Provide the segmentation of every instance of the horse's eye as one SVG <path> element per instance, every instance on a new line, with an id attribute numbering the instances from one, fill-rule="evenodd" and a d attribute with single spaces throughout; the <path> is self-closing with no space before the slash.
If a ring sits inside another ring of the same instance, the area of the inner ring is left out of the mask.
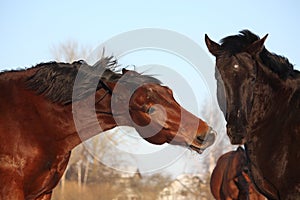
<path id="1" fill-rule="evenodd" d="M 155 112 L 155 108 L 154 107 L 150 107 L 147 111 L 148 114 L 153 114 Z"/>

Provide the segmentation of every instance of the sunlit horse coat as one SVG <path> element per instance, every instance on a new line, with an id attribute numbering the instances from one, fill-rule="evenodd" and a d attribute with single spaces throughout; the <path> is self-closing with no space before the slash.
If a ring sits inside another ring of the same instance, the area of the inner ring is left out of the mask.
<path id="1" fill-rule="evenodd" d="M 59 181 L 67 166 L 71 151 L 75 146 L 101 132 L 119 126 L 132 126 L 148 141 L 155 144 L 162 144 L 166 142 L 184 146 L 200 152 L 214 142 L 215 134 L 207 124 L 181 107 L 173 97 L 171 89 L 161 85 L 160 81 L 150 76 L 142 75 L 134 71 L 123 70 L 121 74 L 113 71 L 116 61 L 109 57 L 100 59 L 93 67 L 81 61 L 70 64 L 53 62 L 41 64 L 26 70 L 4 72 L 0 74 L 0 199 L 29 200 L 50 200 L 53 189 Z"/>

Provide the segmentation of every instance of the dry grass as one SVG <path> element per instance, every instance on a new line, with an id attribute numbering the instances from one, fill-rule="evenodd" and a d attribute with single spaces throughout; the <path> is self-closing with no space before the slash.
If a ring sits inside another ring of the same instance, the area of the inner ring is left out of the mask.
<path id="1" fill-rule="evenodd" d="M 114 198 L 120 191 L 119 191 L 110 184 L 90 184 L 86 186 L 82 186 L 82 188 L 79 188 L 76 182 L 70 182 L 68 181 L 65 186 L 64 190 L 59 186 L 55 189 L 53 194 L 52 196 L 52 200 L 104 200 L 110 200 Z"/>

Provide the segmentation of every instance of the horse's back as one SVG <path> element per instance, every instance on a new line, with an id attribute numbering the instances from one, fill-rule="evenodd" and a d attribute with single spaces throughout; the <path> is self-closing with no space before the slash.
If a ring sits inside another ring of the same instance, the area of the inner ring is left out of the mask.
<path id="1" fill-rule="evenodd" d="M 211 176 L 211 191 L 214 197 L 218 200 L 241 200 L 245 199 L 258 200 L 262 200 L 266 198 L 257 192 L 248 174 L 244 171 L 247 164 L 247 161 L 245 153 L 243 149 L 239 147 L 236 151 L 233 151 L 226 153 L 219 158 Z"/>
<path id="2" fill-rule="evenodd" d="M 214 196 L 217 200 L 228 199 L 233 199 L 238 196 L 238 189 L 236 185 L 235 184 L 234 180 L 236 176 L 236 163 L 232 163 L 232 160 L 236 153 L 235 151 L 231 151 L 221 156 L 218 160 L 216 166 L 213 171 L 211 177 L 211 184 L 210 182 L 211 191 Z"/>
<path id="3" fill-rule="evenodd" d="M 227 154 L 222 155 L 218 160 L 216 165 L 211 175 L 210 185 L 211 191 L 213 195 L 217 200 L 222 198 L 220 193 L 222 185 L 223 177 L 224 177 L 225 169 L 227 166 L 227 160 L 230 155 L 230 153 L 225 153 Z"/>

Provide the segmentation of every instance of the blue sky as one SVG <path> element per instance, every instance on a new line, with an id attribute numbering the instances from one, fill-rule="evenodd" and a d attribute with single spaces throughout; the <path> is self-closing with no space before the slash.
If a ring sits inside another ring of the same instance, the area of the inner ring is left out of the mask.
<path id="1" fill-rule="evenodd" d="M 269 32 L 269 37 L 266 43 L 267 48 L 271 51 L 289 58 L 289 60 L 299 68 L 300 62 L 300 42 L 299 38 L 300 32 L 299 20 L 300 16 L 300 2 L 295 0 L 279 1 L 261 1 L 257 0 L 251 1 L 219 1 L 213 0 L 207 1 L 191 0 L 187 1 L 171 0 L 137 1 L 118 1 L 114 0 L 106 1 L 60 1 L 56 0 L 50 1 L 34 1 L 0 0 L 0 25 L 1 29 L 0 46 L 0 69 L 29 67 L 38 63 L 48 61 L 53 59 L 50 48 L 68 40 L 73 40 L 83 45 L 87 45 L 93 48 L 115 35 L 131 30 L 143 28 L 160 28 L 172 30 L 185 35 L 200 44 L 206 50 L 204 43 L 204 34 L 208 33 L 213 40 L 218 41 L 225 36 L 238 33 L 241 29 L 248 29 L 261 36 Z"/>

